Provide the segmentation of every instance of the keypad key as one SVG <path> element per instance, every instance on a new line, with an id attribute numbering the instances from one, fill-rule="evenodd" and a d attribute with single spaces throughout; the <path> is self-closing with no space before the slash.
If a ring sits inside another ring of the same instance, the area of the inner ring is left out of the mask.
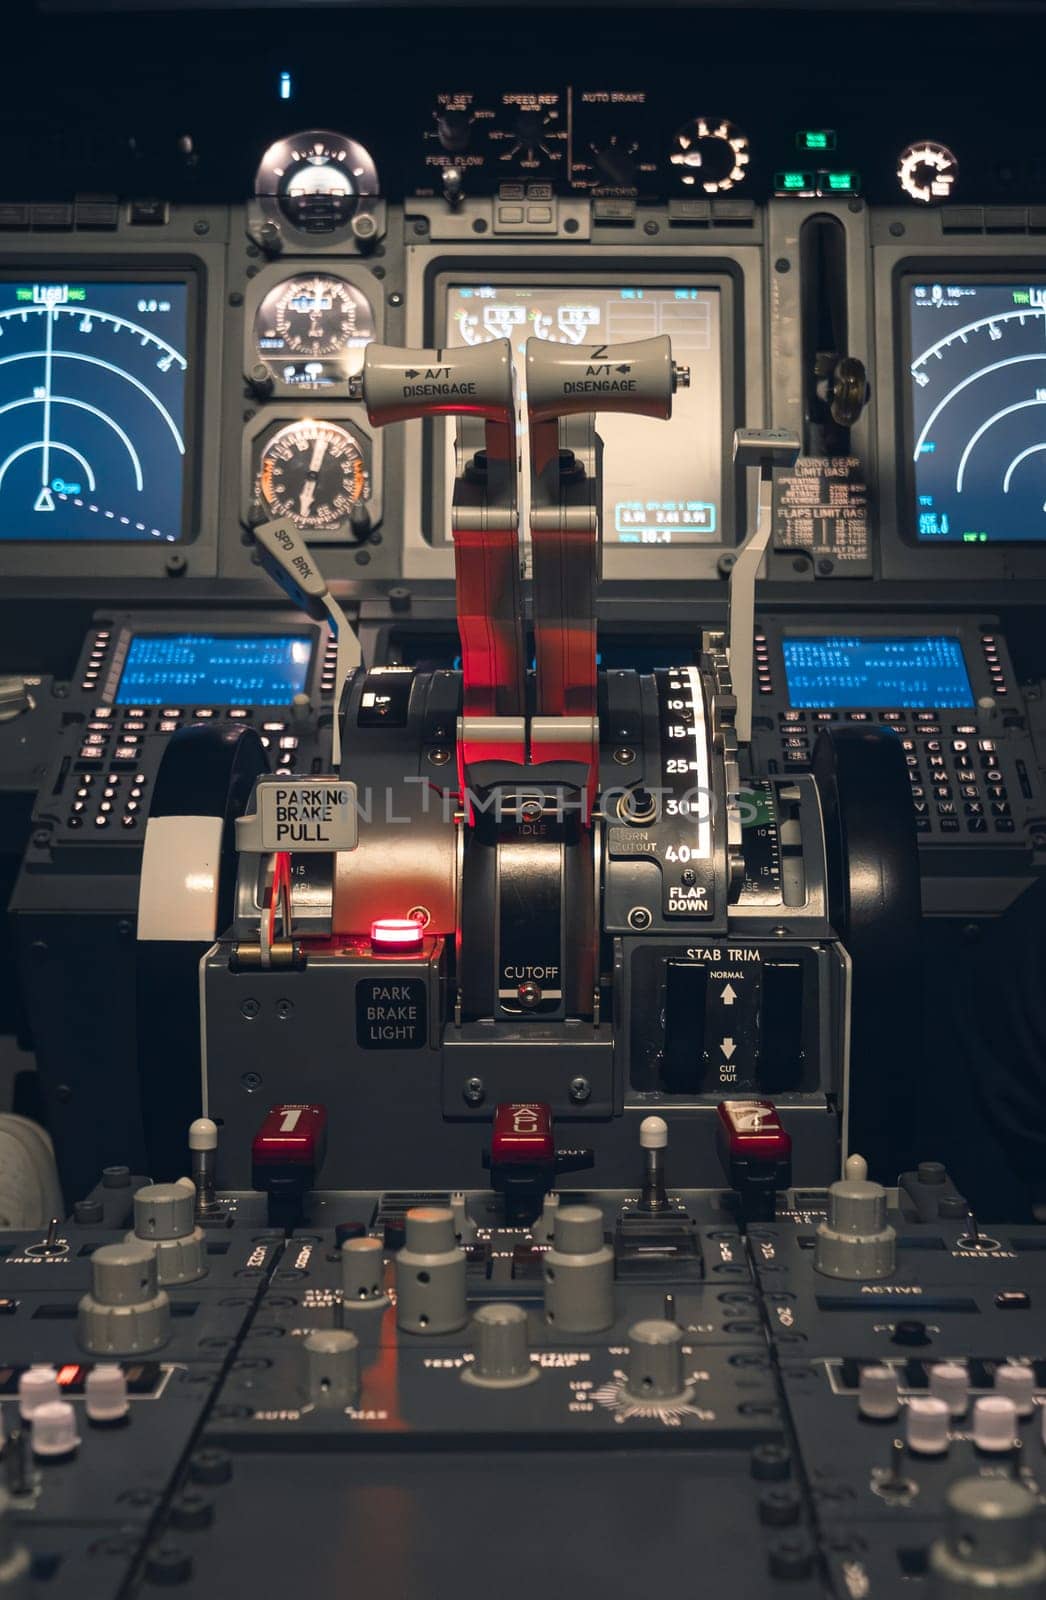
<path id="1" fill-rule="evenodd" d="M 958 817 L 942 817 L 940 821 L 939 825 L 942 832 L 955 833 L 960 831 L 960 822 Z"/>
<path id="2" fill-rule="evenodd" d="M 1015 830 L 1015 823 L 1013 817 L 1004 817 L 995 819 L 994 825 L 995 831 L 1001 833 L 1013 833 Z"/>
<path id="3" fill-rule="evenodd" d="M 967 820 L 967 831 L 971 833 L 987 833 L 987 822 L 985 818 L 981 817 L 974 817 Z"/>

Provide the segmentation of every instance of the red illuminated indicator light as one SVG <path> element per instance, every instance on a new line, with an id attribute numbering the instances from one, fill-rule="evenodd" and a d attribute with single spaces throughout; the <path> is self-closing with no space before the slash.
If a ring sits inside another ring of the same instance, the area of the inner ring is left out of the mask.
<path id="1" fill-rule="evenodd" d="M 81 1370 L 79 1365 L 65 1365 L 58 1370 L 56 1381 L 60 1388 L 68 1387 L 76 1383 Z"/>
<path id="2" fill-rule="evenodd" d="M 400 953 L 418 951 L 423 947 L 424 934 L 421 925 L 413 919 L 401 918 L 383 918 L 372 922 L 370 935 L 372 947 L 378 953 Z"/>

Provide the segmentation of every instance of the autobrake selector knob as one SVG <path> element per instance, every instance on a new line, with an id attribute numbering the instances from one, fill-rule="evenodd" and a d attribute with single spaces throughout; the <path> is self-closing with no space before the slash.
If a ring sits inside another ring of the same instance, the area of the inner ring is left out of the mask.
<path id="1" fill-rule="evenodd" d="M 304 1373 L 303 1388 L 307 1401 L 319 1408 L 343 1409 L 356 1403 L 360 1391 L 359 1341 L 353 1332 L 342 1329 L 322 1329 L 311 1332 L 303 1342 Z"/>
<path id="2" fill-rule="evenodd" d="M 894 1230 L 886 1221 L 886 1190 L 873 1181 L 848 1179 L 835 1182 L 828 1189 L 829 1215 L 817 1230 L 814 1260 L 815 1271 L 834 1278 L 857 1281 L 882 1279 L 890 1275 L 895 1267 L 896 1236 Z"/>
<path id="3" fill-rule="evenodd" d="M 1006 1600 L 1040 1600 L 1046 1590 L 1046 1556 L 1037 1534 L 1037 1502 L 1022 1483 L 1008 1477 L 980 1476 L 953 1481 L 946 1494 L 947 1531 L 930 1546 L 928 1591 L 933 1600 L 970 1600 L 990 1594 L 1006 1596 Z"/>
<path id="4" fill-rule="evenodd" d="M 467 1320 L 466 1287 L 466 1255 L 456 1240 L 453 1211 L 447 1207 L 421 1207 L 408 1210 L 405 1221 L 405 1244 L 396 1257 L 397 1325 L 403 1331 L 418 1334 L 431 1334 L 449 1332 L 462 1328 Z"/>
<path id="5" fill-rule="evenodd" d="M 678 1399 L 685 1393 L 683 1354 L 684 1334 L 676 1323 L 662 1319 L 644 1319 L 629 1329 L 629 1353 L 626 1388 L 630 1398 L 640 1401 L 657 1402 Z"/>
<path id="6" fill-rule="evenodd" d="M 188 1179 L 177 1183 L 148 1185 L 138 1190 L 134 1197 L 134 1233 L 127 1236 L 129 1240 L 139 1239 L 155 1245 L 158 1283 L 164 1287 L 192 1282 L 206 1275 L 206 1263 L 203 1230 L 195 1225 L 196 1188 Z"/>
<path id="7" fill-rule="evenodd" d="M 80 1344 L 91 1353 L 110 1355 L 144 1354 L 160 1348 L 168 1339 L 170 1328 L 170 1303 L 166 1292 L 158 1287 L 156 1253 L 152 1244 L 133 1238 L 124 1242 L 101 1246 L 91 1256 L 91 1290 L 79 1301 L 78 1316 Z"/>
<path id="8" fill-rule="evenodd" d="M 545 1318 L 549 1328 L 581 1333 L 602 1331 L 613 1323 L 615 1316 L 613 1284 L 614 1256 L 612 1248 L 605 1243 L 602 1212 L 595 1206 L 579 1205 L 559 1208 L 554 1224 L 553 1245 L 542 1258 Z"/>
<path id="9" fill-rule="evenodd" d="M 494 1302 L 482 1306 L 473 1317 L 471 1327 L 474 1361 L 461 1371 L 463 1380 L 476 1386 L 501 1389 L 525 1386 L 535 1381 L 540 1375 L 540 1368 L 530 1360 L 527 1319 L 526 1312 L 517 1304 Z"/>

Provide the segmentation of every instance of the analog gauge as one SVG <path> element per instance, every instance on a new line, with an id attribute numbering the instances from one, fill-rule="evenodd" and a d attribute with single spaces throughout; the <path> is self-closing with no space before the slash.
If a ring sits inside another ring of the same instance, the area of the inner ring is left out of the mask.
<path id="1" fill-rule="evenodd" d="M 255 179 L 255 197 L 264 205 L 277 208 L 295 227 L 308 231 L 323 232 L 342 224 L 352 215 L 359 197 L 378 195 L 379 189 L 375 162 L 363 146 L 339 133 L 312 130 L 277 142 L 266 151 Z"/>
<path id="2" fill-rule="evenodd" d="M 908 146 L 901 154 L 898 161 L 897 178 L 904 193 L 914 200 L 926 204 L 949 199 L 959 173 L 957 158 L 947 146 L 931 141 L 921 141 Z"/>
<path id="3" fill-rule="evenodd" d="M 325 274 L 292 278 L 278 285 L 266 295 L 255 317 L 254 334 L 257 355 L 269 368 L 274 377 L 287 384 L 304 389 L 331 387 L 361 369 L 365 346 L 376 336 L 371 306 L 362 292 L 342 278 Z"/>
<path id="4" fill-rule="evenodd" d="M 735 125 L 725 120 L 694 118 L 674 135 L 669 160 L 685 186 L 701 188 L 707 194 L 723 193 L 737 187 L 746 177 L 750 156 L 748 139 Z"/>
<path id="5" fill-rule="evenodd" d="M 280 428 L 263 447 L 258 474 L 258 495 L 271 517 L 288 517 L 302 530 L 329 531 L 348 521 L 355 507 L 368 493 L 367 471 L 360 443 L 346 427 L 325 420 L 303 419 Z"/>
<path id="6" fill-rule="evenodd" d="M 568 135 L 557 94 L 544 95 L 511 95 L 504 98 L 498 122 L 490 131 L 490 142 L 493 158 L 499 166 L 530 172 L 555 169 L 565 163 Z"/>

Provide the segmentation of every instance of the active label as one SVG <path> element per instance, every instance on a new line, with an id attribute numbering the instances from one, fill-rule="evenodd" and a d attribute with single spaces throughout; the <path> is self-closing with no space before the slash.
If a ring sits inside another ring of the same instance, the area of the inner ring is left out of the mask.
<path id="1" fill-rule="evenodd" d="M 301 780 L 289 779 L 281 782 L 260 784 L 257 791 L 262 851 L 318 852 L 356 849 L 358 841 L 357 789 L 354 783 L 327 779 Z"/>

